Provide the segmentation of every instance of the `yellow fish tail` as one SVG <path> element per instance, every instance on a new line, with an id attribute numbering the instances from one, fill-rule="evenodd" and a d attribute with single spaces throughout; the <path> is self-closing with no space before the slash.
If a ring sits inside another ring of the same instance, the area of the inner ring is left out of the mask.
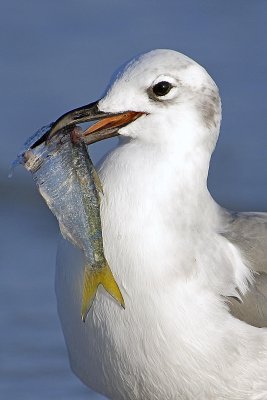
<path id="1" fill-rule="evenodd" d="M 83 321 L 85 322 L 86 317 L 92 305 L 99 285 L 102 285 L 109 294 L 125 309 L 125 305 L 123 297 L 119 288 L 107 263 L 103 268 L 99 269 L 95 269 L 89 268 L 85 265 L 84 274 L 83 286 L 82 303 L 82 307 L 81 316 Z"/>

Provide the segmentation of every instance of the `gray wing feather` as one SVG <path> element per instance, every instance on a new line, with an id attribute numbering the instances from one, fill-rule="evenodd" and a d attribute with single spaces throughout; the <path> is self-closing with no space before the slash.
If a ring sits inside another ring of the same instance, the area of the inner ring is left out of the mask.
<path id="1" fill-rule="evenodd" d="M 235 299 L 229 298 L 231 313 L 236 317 L 256 327 L 267 327 L 267 213 L 259 213 L 253 212 L 247 213 L 243 212 L 239 213 L 231 212 L 227 211 L 224 215 L 224 222 L 225 230 L 221 233 L 240 250 L 245 260 L 247 260 L 250 266 L 255 272 L 255 280 L 250 286 L 249 291 L 242 298 L 242 302 L 239 302 Z"/>

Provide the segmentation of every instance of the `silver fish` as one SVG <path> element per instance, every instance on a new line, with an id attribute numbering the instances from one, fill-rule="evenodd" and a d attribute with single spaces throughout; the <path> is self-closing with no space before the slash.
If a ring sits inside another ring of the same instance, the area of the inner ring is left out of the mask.
<path id="1" fill-rule="evenodd" d="M 41 194 L 50 209 L 57 219 L 63 236 L 83 251 L 85 258 L 83 291 L 81 313 L 83 322 L 93 302 L 98 287 L 101 283 L 108 293 L 124 308 L 124 302 L 123 297 L 105 258 L 103 247 L 100 213 L 100 192 L 102 192 L 101 184 L 85 145 L 81 138 L 81 131 L 76 126 L 60 130 L 54 136 L 49 136 L 50 125 L 40 130 L 26 142 L 24 150 L 20 153 L 16 162 L 22 163 L 27 170 L 31 172 Z"/>

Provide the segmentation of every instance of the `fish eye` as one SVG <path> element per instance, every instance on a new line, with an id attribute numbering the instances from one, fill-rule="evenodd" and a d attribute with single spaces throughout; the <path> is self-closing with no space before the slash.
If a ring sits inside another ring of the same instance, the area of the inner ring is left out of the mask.
<path id="1" fill-rule="evenodd" d="M 170 82 L 166 81 L 161 81 L 157 83 L 152 87 L 152 89 L 153 93 L 158 97 L 164 96 L 169 93 L 173 86 Z"/>

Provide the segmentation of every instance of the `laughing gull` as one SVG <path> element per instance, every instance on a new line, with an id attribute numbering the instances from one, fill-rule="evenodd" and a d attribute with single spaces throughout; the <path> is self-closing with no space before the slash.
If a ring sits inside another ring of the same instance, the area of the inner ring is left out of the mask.
<path id="1" fill-rule="evenodd" d="M 221 117 L 221 102 L 217 86 L 204 68 L 183 54 L 170 50 L 155 50 L 135 58 L 120 70 L 101 100 L 69 112 L 60 118 L 55 130 L 66 125 L 99 118 L 98 122 L 83 133 L 88 143 L 118 134 L 120 143 L 105 159 L 99 167 L 99 174 L 102 184 L 101 216 L 105 254 L 125 301 L 125 311 L 100 288 L 84 324 L 80 317 L 83 279 L 83 261 L 80 252 L 62 239 L 59 247 L 56 276 L 56 289 L 59 315 L 68 350 L 72 370 L 89 387 L 113 400 L 222 400 L 267 399 L 267 329 L 267 260 L 267 213 L 244 213 L 232 212 L 221 207 L 213 200 L 207 188 L 207 179 L 210 161 L 219 133 Z"/>

